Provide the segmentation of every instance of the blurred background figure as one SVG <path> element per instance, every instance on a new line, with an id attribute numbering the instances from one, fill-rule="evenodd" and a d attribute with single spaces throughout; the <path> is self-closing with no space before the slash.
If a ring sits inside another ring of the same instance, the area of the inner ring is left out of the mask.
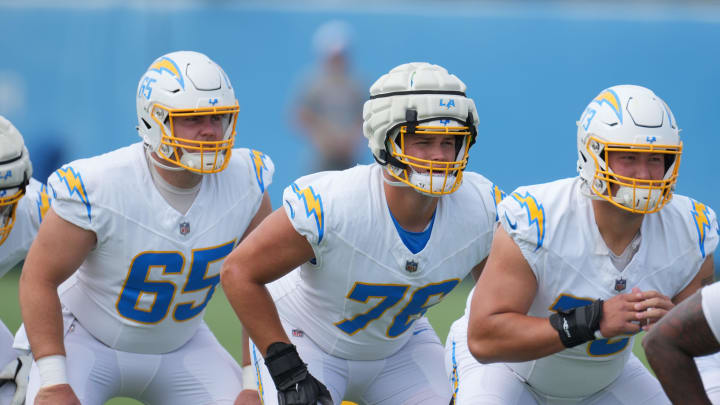
<path id="1" fill-rule="evenodd" d="M 298 127 L 309 139 L 315 149 L 308 168 L 310 172 L 347 169 L 357 163 L 357 156 L 362 145 L 362 108 L 365 100 L 364 85 L 354 74 L 351 68 L 350 53 L 352 42 L 352 27 L 342 20 L 332 20 L 323 24 L 316 30 L 312 40 L 317 62 L 313 69 L 302 78 L 299 90 L 295 97 L 293 111 Z"/>

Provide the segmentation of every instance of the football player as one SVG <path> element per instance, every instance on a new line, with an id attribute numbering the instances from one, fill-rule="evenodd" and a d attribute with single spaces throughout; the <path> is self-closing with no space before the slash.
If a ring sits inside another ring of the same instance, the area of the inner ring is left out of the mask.
<path id="1" fill-rule="evenodd" d="M 51 200 L 48 195 L 45 185 L 32 178 L 32 164 L 22 136 L 13 124 L 4 117 L 0 115 L 0 278 L 24 259 Z M 0 373 L 0 404 L 20 405 L 24 402 L 28 373 L 31 362 L 31 356 L 25 351 L 17 351 L 12 348 L 13 336 L 4 324 L 0 320 L 0 367 L 5 366 Z"/>
<path id="2" fill-rule="evenodd" d="M 520 187 L 497 206 L 502 227 L 497 230 L 488 262 L 472 296 L 468 327 L 469 351 L 482 363 L 474 379 L 463 385 L 464 376 L 459 370 L 460 388 L 471 391 L 458 403 L 515 404 L 579 403 L 584 404 L 660 404 L 669 402 L 659 383 L 632 353 L 634 333 L 650 328 L 675 305 L 713 279 L 713 253 L 718 242 L 716 214 L 704 203 L 674 193 L 682 147 L 678 126 L 668 105 L 650 90 L 640 86 L 620 85 L 603 90 L 586 108 L 577 124 L 578 176 L 538 185 Z"/>
<path id="3" fill-rule="evenodd" d="M 720 398 L 718 357 L 720 353 L 708 356 L 708 354 L 720 352 L 720 283 L 716 282 L 696 293 L 666 314 L 645 337 L 642 343 L 649 362 L 668 396 L 674 403 L 693 404 L 720 404 Z M 704 356 L 696 358 L 697 366 L 693 361 L 693 356 Z"/>
<path id="4" fill-rule="evenodd" d="M 469 151 L 476 139 L 477 114 L 474 102 L 465 94 L 466 84 L 442 67 L 425 63 L 402 64 L 378 79 L 370 89 L 370 100 L 363 105 L 364 133 L 377 164 L 361 165 L 343 171 L 321 172 L 298 179 L 285 189 L 283 207 L 269 216 L 227 259 L 221 272 L 225 292 L 252 339 L 254 358 L 259 369 L 262 400 L 267 404 L 292 404 L 339 403 L 343 398 L 359 403 L 388 404 L 447 404 L 451 396 L 443 366 L 443 347 L 424 315 L 427 309 L 439 302 L 472 271 L 480 272 L 490 248 L 496 215 L 493 183 L 477 173 L 465 172 Z M 267 290 L 264 285 L 288 273 L 301 264 L 297 281 L 278 289 L 275 283 Z"/>
<path id="5" fill-rule="evenodd" d="M 269 157 L 258 151 L 234 148 L 238 104 L 228 76 L 217 64 L 201 53 L 181 51 L 164 55 L 154 61 L 140 79 L 136 97 L 139 134 L 143 141 L 93 158 L 74 161 L 57 170 L 47 181 L 57 195 L 27 256 L 20 282 L 20 302 L 27 334 L 35 359 L 30 375 L 27 402 L 37 404 L 101 404 L 115 396 L 131 397 L 148 404 L 231 404 L 241 391 L 241 369 L 221 346 L 201 319 L 218 283 L 221 263 L 241 238 L 252 230 L 271 210 L 267 191 L 274 169 Z"/>

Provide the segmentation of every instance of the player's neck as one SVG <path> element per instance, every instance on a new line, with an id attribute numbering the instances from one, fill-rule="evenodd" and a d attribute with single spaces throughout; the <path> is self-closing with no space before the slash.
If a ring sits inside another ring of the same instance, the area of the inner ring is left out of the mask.
<path id="1" fill-rule="evenodd" d="M 166 169 L 159 165 L 154 165 L 157 173 L 162 177 L 162 179 L 172 186 L 180 188 L 193 188 L 202 181 L 202 175 L 200 174 L 191 172 L 187 170 L 174 170 Z M 168 162 L 157 157 L 155 153 L 152 153 L 147 159 L 153 159 L 164 165 L 168 165 Z M 154 162 L 148 162 L 152 165 Z"/>
<path id="2" fill-rule="evenodd" d="M 605 201 L 599 200 L 593 200 L 592 203 L 595 219 L 599 231 L 605 243 L 611 251 L 618 255 L 623 253 L 635 236 L 640 230 L 644 216 L 645 215 L 632 213 L 621 209 Z"/>
<path id="3" fill-rule="evenodd" d="M 425 230 L 433 215 L 438 204 L 439 198 L 422 195 L 410 187 L 393 186 L 384 182 L 383 183 L 387 204 L 392 214 L 401 227 L 407 231 L 414 232 L 421 232 Z"/>

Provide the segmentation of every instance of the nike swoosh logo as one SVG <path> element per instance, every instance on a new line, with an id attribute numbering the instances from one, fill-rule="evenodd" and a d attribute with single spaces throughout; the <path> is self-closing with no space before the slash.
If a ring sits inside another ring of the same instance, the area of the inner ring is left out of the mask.
<path id="1" fill-rule="evenodd" d="M 511 229 L 515 230 L 517 227 L 517 222 L 513 223 L 512 223 L 507 215 L 507 213 L 504 214 L 506 220 L 508 224 L 511 228 Z"/>

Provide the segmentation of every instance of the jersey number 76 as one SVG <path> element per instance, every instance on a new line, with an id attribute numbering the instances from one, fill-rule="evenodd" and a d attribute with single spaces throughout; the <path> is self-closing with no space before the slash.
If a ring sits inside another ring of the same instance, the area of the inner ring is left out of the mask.
<path id="1" fill-rule="evenodd" d="M 358 314 L 351 318 L 335 323 L 337 327 L 347 334 L 352 335 L 365 328 L 371 322 L 379 318 L 387 311 L 401 301 L 411 286 L 402 284 L 374 284 L 356 282 L 346 298 L 363 303 L 367 303 L 370 298 L 380 298 L 379 302 L 365 312 Z M 409 329 L 413 322 L 424 314 L 428 308 L 436 303 L 446 295 L 459 283 L 460 279 L 453 279 L 441 282 L 428 284 L 413 291 L 409 302 L 394 317 L 386 333 L 391 338 L 397 337 Z M 429 303 L 433 296 L 439 296 L 439 299 Z"/>

